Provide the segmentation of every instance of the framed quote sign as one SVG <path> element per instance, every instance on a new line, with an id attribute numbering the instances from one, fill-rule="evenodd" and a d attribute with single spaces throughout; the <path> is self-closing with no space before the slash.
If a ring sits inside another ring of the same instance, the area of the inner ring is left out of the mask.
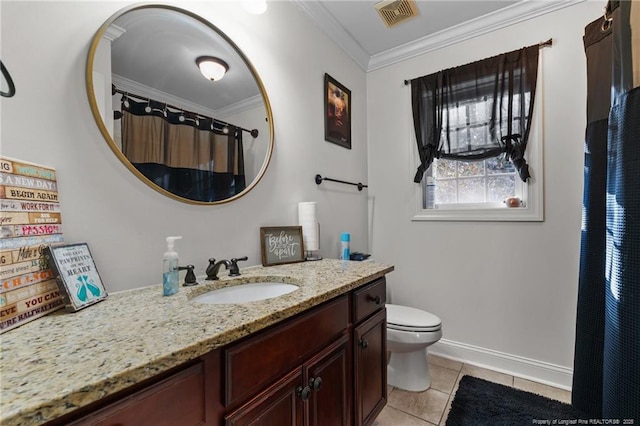
<path id="1" fill-rule="evenodd" d="M 86 243 L 52 246 L 46 248 L 45 255 L 57 281 L 67 311 L 74 312 L 103 300 L 107 297 L 107 293 L 103 285 L 88 247 Z"/>
<path id="2" fill-rule="evenodd" d="M 260 227 L 260 233 L 261 243 L 262 265 L 267 266 L 300 262 L 305 261 L 302 230 L 302 226 L 282 226 L 278 227 Z"/>

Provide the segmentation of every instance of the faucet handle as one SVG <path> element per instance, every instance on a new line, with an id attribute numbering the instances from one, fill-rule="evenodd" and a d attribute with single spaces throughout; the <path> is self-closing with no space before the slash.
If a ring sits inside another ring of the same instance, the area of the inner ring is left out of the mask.
<path id="1" fill-rule="evenodd" d="M 188 265 L 185 267 L 178 266 L 178 270 L 187 270 L 187 272 L 185 276 L 184 286 L 190 286 L 197 285 L 196 277 L 194 271 L 194 265 Z"/>
<path id="2" fill-rule="evenodd" d="M 237 264 L 238 261 L 247 261 L 249 257 L 245 256 L 244 257 L 238 258 L 233 258 L 230 260 L 231 264 L 229 268 L 229 276 L 237 276 L 241 275 L 239 271 L 239 268 Z"/>
<path id="3" fill-rule="evenodd" d="M 207 276 L 206 280 L 214 280 L 216 277 L 217 279 L 216 274 L 215 267 L 216 259 L 214 258 L 210 258 L 209 260 L 209 264 L 206 269 L 206 272 L 205 270 Z"/>

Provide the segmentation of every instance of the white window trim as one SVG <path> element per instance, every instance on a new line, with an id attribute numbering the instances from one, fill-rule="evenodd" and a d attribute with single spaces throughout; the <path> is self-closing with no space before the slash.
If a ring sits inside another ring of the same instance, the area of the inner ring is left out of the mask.
<path id="1" fill-rule="evenodd" d="M 414 188 L 415 210 L 411 221 L 528 221 L 532 222 L 544 221 L 544 114 L 543 101 L 542 54 L 539 58 L 538 78 L 532 122 L 525 157 L 530 168 L 531 177 L 523 188 L 526 205 L 521 207 L 512 207 L 483 208 L 470 205 L 449 206 L 432 209 L 423 209 L 423 185 L 411 182 Z M 412 171 L 420 161 L 412 124 L 411 140 L 412 152 Z"/>

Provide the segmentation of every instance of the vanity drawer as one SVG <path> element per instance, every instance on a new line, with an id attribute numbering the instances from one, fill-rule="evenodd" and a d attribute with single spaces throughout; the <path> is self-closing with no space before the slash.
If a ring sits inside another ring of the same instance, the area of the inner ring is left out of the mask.
<path id="1" fill-rule="evenodd" d="M 240 343 L 233 345 L 224 351 L 225 377 L 224 403 L 228 406 L 246 399 L 300 364 L 343 334 L 347 332 L 349 323 L 349 310 L 348 295 L 343 295 L 336 299 L 313 309 L 309 312 L 280 326 L 258 334 Z"/>
<path id="2" fill-rule="evenodd" d="M 70 426 L 127 425 L 140 425 L 144 424 L 157 426 L 190 425 L 202 425 L 207 424 L 206 411 L 204 362 L 197 363 L 161 381 L 76 421 L 72 423 L 65 423 Z"/>
<path id="3" fill-rule="evenodd" d="M 363 287 L 353 292 L 353 300 L 354 324 L 358 323 L 373 313 L 384 307 L 386 302 L 386 281 L 384 277 L 382 277 Z"/>

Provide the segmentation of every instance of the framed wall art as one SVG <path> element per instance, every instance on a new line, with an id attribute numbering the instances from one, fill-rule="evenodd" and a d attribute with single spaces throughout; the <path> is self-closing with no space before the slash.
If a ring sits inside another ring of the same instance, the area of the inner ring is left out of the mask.
<path id="1" fill-rule="evenodd" d="M 45 255 L 58 284 L 67 311 L 74 312 L 103 300 L 108 296 L 104 287 L 89 249 L 86 243 L 55 245 L 45 248 Z"/>
<path id="2" fill-rule="evenodd" d="M 337 144 L 351 150 L 351 91 L 337 81 L 328 74 L 325 73 L 324 80 L 324 98 L 325 120 L 325 140 Z"/>
<path id="3" fill-rule="evenodd" d="M 302 230 L 302 226 L 280 226 L 276 227 L 260 227 L 260 233 L 261 243 L 262 265 L 267 266 L 300 262 L 305 261 Z"/>

